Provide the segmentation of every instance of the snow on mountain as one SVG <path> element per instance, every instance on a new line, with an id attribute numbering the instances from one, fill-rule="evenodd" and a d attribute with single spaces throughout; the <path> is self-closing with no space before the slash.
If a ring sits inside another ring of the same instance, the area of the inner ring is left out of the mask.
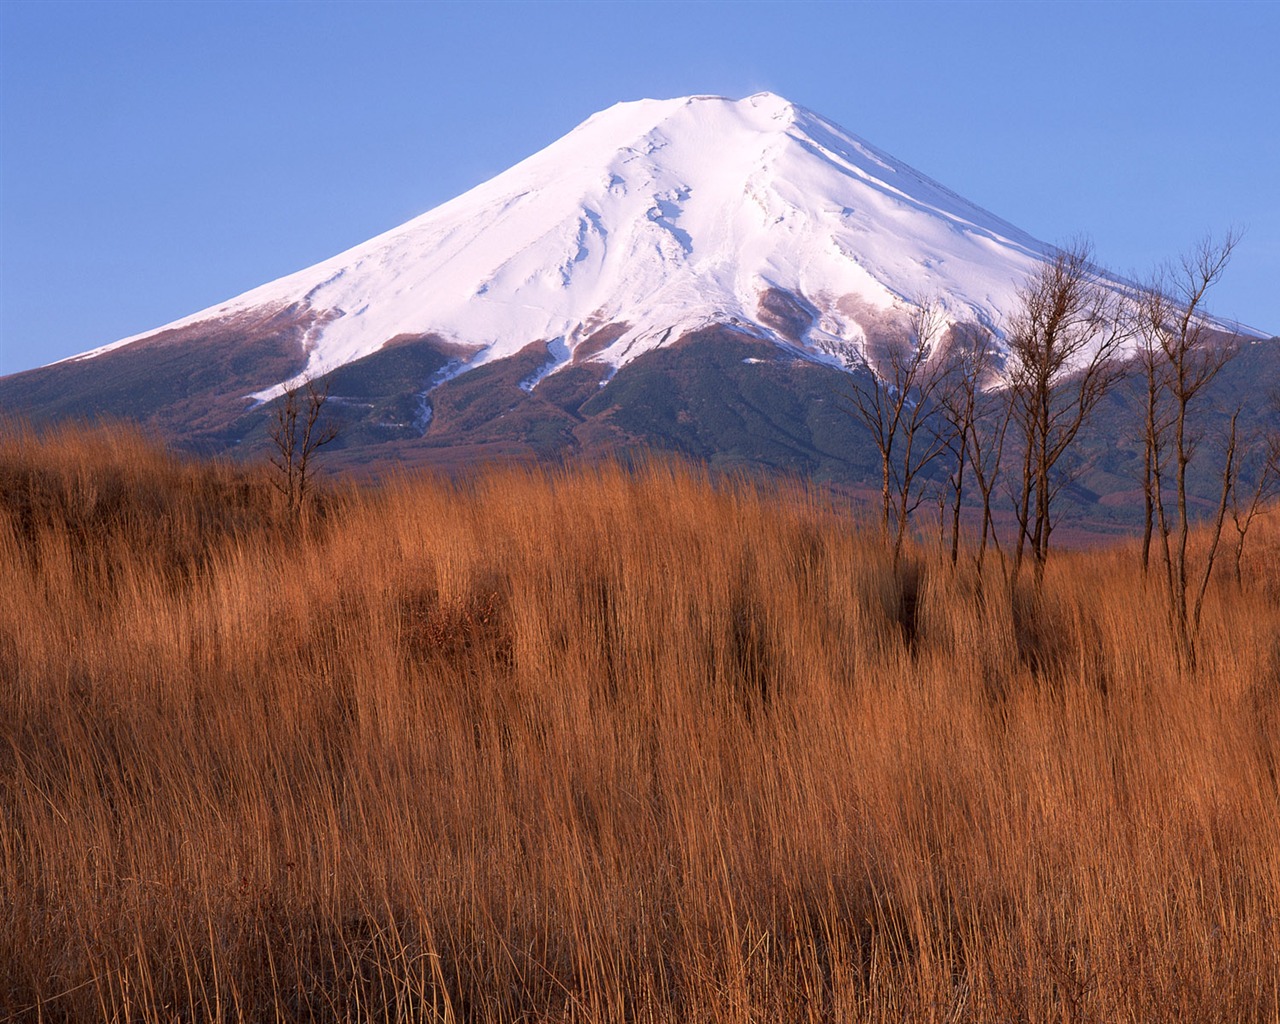
<path id="1" fill-rule="evenodd" d="M 869 326 L 922 297 L 937 298 L 951 319 L 999 325 L 1019 286 L 1050 248 L 812 112 L 766 92 L 737 101 L 706 96 L 621 103 L 593 116 L 550 146 L 449 202 L 337 256 L 153 331 L 87 353 L 82 359 L 165 331 L 272 307 L 306 308 L 313 315 L 307 337 L 309 374 L 321 373 L 374 352 L 392 338 L 435 334 L 473 353 L 461 370 L 512 355 L 532 342 L 546 342 L 549 362 L 528 387 L 576 358 L 600 361 L 603 377 L 649 349 L 712 322 L 791 344 L 816 359 L 844 364 L 863 350 Z"/>

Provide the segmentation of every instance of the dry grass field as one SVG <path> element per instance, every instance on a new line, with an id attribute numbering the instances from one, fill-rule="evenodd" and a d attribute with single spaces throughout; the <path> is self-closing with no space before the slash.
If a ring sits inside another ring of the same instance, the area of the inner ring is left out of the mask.
<path id="1" fill-rule="evenodd" d="M 302 530 L 280 516 L 266 471 L 179 462 L 124 431 L 69 430 L 39 439 L 12 429 L 0 443 L 0 1021 L 953 1022 L 1280 1021 L 1280 515 L 1256 525 L 1241 588 L 1226 571 L 1212 588 L 1196 670 L 1180 668 L 1156 587 L 1143 581 L 1132 546 L 1053 557 L 1042 594 L 1005 586 L 996 561 L 984 580 L 919 546 L 895 574 L 887 547 L 820 496 L 797 487 L 715 482 L 690 467 L 489 469 L 463 481 L 410 480 L 330 492 Z"/>

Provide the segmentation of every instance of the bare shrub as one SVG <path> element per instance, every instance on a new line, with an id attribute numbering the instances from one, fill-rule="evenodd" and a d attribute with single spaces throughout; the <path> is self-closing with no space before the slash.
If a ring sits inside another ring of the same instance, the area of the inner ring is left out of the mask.
<path id="1" fill-rule="evenodd" d="M 272 481 L 284 498 L 288 514 L 295 519 L 302 516 L 313 487 L 314 460 L 318 450 L 337 439 L 340 433 L 336 424 L 320 422 L 324 407 L 329 397 L 329 380 L 319 382 L 308 376 L 301 384 L 287 390 L 276 400 L 268 433 L 274 449 L 269 461 L 279 471 Z"/>

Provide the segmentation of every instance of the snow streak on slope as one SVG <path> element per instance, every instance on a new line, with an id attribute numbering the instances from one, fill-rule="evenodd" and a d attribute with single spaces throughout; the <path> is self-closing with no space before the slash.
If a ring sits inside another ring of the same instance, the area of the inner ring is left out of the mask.
<path id="1" fill-rule="evenodd" d="M 952 319 L 996 324 L 1011 307 L 1016 289 L 1049 248 L 820 117 L 770 93 L 736 101 L 715 97 L 621 103 L 592 117 L 552 145 L 454 200 L 347 252 L 160 329 L 169 330 L 260 307 L 300 304 L 318 314 L 308 338 L 310 373 L 319 373 L 371 353 L 396 336 L 435 334 L 475 350 L 471 366 L 512 355 L 535 340 L 548 343 L 548 372 L 572 360 L 581 342 L 607 324 L 627 325 L 618 338 L 590 357 L 605 363 L 602 374 L 693 328 L 719 321 L 799 346 L 816 358 L 845 362 L 863 349 L 865 324 L 917 298 L 935 297 Z M 801 313 L 797 326 L 784 330 L 766 308 L 779 293 Z M 90 356 L 159 332 L 150 332 L 95 351 Z"/>

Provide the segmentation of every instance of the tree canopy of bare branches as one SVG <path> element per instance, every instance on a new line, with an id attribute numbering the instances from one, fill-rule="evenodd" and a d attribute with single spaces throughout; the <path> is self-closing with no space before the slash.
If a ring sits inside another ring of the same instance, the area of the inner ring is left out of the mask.
<path id="1" fill-rule="evenodd" d="M 975 556 L 976 569 L 981 573 L 989 543 L 994 542 L 993 493 L 1000 474 L 1005 439 L 1012 407 L 1007 390 L 997 389 L 988 394 L 986 387 L 995 377 L 998 352 L 990 328 L 971 325 L 956 336 L 945 354 L 946 383 L 940 388 L 938 402 L 945 425 L 946 444 L 952 467 L 950 482 L 951 512 L 950 560 L 954 567 L 959 561 L 961 515 L 966 479 L 971 479 L 978 490 L 981 506 L 979 541 Z"/>
<path id="2" fill-rule="evenodd" d="M 891 340 L 879 359 L 868 388 L 853 387 L 852 408 L 871 434 L 881 459 L 881 532 L 888 537 L 892 530 L 895 567 L 899 562 L 911 515 L 923 500 L 922 473 L 944 448 L 944 442 L 929 424 L 935 393 L 942 384 L 946 373 L 940 361 L 935 359 L 947 325 L 941 307 L 932 300 L 923 300 L 912 308 L 903 332 Z"/>
<path id="3" fill-rule="evenodd" d="M 339 429 L 333 424 L 320 424 L 321 414 L 329 396 L 329 381 L 319 382 L 309 376 L 299 385 L 284 392 L 276 402 L 268 432 L 274 451 L 269 460 L 278 472 L 273 482 L 284 497 L 289 515 L 296 518 L 301 516 L 313 483 L 314 459 L 317 451 L 337 438 Z"/>
<path id="4" fill-rule="evenodd" d="M 1224 274 L 1240 235 L 1231 231 L 1220 240 L 1207 237 L 1175 265 L 1165 269 L 1141 296 L 1141 361 L 1146 377 L 1145 495 L 1148 520 L 1144 542 L 1143 568 L 1149 564 L 1149 550 L 1154 525 L 1172 624 L 1186 658 L 1194 661 L 1204 595 L 1212 572 L 1227 511 L 1241 506 L 1233 495 L 1239 483 L 1240 440 L 1237 428 L 1240 409 L 1234 410 L 1222 449 L 1220 496 L 1209 531 L 1206 549 L 1196 570 L 1189 565 L 1189 538 L 1192 517 L 1188 505 L 1187 469 L 1204 439 L 1193 415 L 1210 384 L 1239 350 L 1239 338 L 1217 325 L 1205 312 L 1206 295 Z M 1236 521 L 1247 526 L 1252 514 Z"/>
<path id="5" fill-rule="evenodd" d="M 1008 336 L 1010 354 L 1008 382 L 1013 418 L 1021 443 L 1022 470 L 1014 500 L 1019 533 L 1014 564 L 1015 578 L 1020 570 L 1027 550 L 1034 562 L 1037 585 L 1042 581 L 1054 525 L 1053 502 L 1067 478 L 1062 460 L 1097 405 L 1124 373 L 1120 351 L 1134 329 L 1123 296 L 1100 281 L 1089 244 L 1080 242 L 1058 250 L 1019 291 L 1019 308 L 1010 321 Z"/>

